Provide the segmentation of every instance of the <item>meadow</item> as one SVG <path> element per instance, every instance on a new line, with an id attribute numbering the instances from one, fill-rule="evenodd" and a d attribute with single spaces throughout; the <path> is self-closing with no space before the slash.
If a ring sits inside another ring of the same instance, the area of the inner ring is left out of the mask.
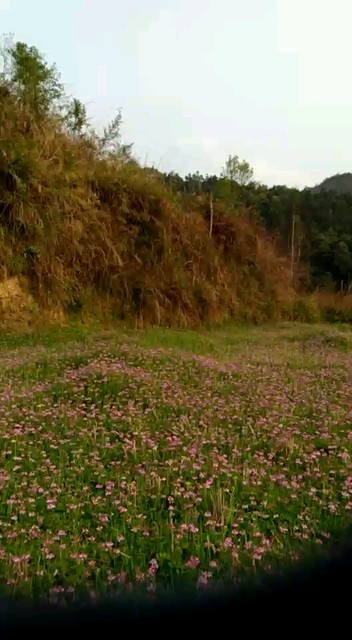
<path id="1" fill-rule="evenodd" d="M 92 595 L 140 588 L 152 592 L 165 587 L 174 589 L 182 582 L 201 589 L 237 578 L 244 573 L 280 566 L 325 545 L 350 523 L 352 510 L 352 334 L 349 328 L 291 323 L 264 327 L 229 327 L 203 331 L 154 329 L 140 331 L 95 329 L 74 325 L 37 334 L 0 335 L 0 580 L 6 590 L 20 594 L 49 594 L 54 601 L 85 588 Z"/>

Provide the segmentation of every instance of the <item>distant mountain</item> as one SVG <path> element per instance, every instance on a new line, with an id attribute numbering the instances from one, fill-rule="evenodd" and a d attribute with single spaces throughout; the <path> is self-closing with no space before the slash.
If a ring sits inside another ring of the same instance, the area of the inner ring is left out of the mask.
<path id="1" fill-rule="evenodd" d="M 325 179 L 321 184 L 316 186 L 311 189 L 312 192 L 333 191 L 337 193 L 352 193 L 352 173 L 345 173 L 341 174 L 337 174 L 331 177 Z"/>

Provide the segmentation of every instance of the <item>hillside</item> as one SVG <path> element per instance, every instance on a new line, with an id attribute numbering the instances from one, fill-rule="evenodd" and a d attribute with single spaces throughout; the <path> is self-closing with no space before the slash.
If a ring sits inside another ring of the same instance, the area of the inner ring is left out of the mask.
<path id="1" fill-rule="evenodd" d="M 236 209 L 240 206 L 253 210 L 261 224 L 275 240 L 282 253 L 293 257 L 293 269 L 296 279 L 304 290 L 312 292 L 316 289 L 347 293 L 352 291 L 352 190 L 342 192 L 343 185 L 347 188 L 352 179 L 352 174 L 336 176 L 322 183 L 326 188 L 319 187 L 300 190 L 282 185 L 271 187 L 251 181 L 241 184 L 238 180 L 244 163 L 237 163 L 237 180 L 230 175 L 212 176 L 203 176 L 198 173 L 182 177 L 174 173 L 167 174 L 164 178 L 173 190 L 186 200 L 198 193 L 212 193 L 217 200 L 225 203 L 228 208 Z M 337 187 L 336 182 L 340 183 L 341 191 L 329 191 L 328 186 Z"/>
<path id="2" fill-rule="evenodd" d="M 204 322 L 220 322 L 233 317 L 254 321 L 290 316 L 294 299 L 288 261 L 277 253 L 269 237 L 244 207 L 229 211 L 221 202 L 214 202 L 213 219 L 210 223 L 209 199 L 206 195 L 192 199 L 186 207 L 153 171 L 142 169 L 130 155 L 130 148 L 121 144 L 119 136 L 120 116 L 108 126 L 100 137 L 86 125 L 84 107 L 77 101 L 70 102 L 68 110 L 55 70 L 48 67 L 36 50 L 20 43 L 9 51 L 12 61 L 10 74 L 2 79 L 0 98 L 0 273 L 4 290 L 10 280 L 19 291 L 25 289 L 38 310 L 56 313 L 106 313 L 120 319 L 134 319 L 140 326 L 146 323 L 188 325 Z"/>
<path id="3" fill-rule="evenodd" d="M 352 173 L 348 172 L 341 174 L 337 174 L 326 179 L 320 184 L 312 188 L 311 191 L 314 192 L 333 191 L 340 194 L 352 193 Z"/>

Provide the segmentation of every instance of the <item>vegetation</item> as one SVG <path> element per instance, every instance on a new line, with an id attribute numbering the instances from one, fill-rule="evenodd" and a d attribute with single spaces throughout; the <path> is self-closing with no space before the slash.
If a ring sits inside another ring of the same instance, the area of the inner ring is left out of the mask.
<path id="1" fill-rule="evenodd" d="M 208 197 L 193 198 L 186 207 L 151 169 L 142 169 L 133 158 L 131 145 L 124 145 L 120 138 L 121 113 L 117 115 L 100 136 L 89 127 L 83 104 L 65 96 L 57 70 L 48 66 L 37 50 L 22 43 L 10 44 L 5 49 L 0 98 L 0 267 L 3 278 L 24 278 L 35 301 L 43 309 L 59 308 L 68 311 L 108 311 L 118 318 L 135 318 L 138 323 L 189 324 L 222 321 L 232 317 L 257 321 L 291 316 L 294 295 L 288 261 L 275 250 L 269 237 L 245 207 L 238 207 L 236 217 L 220 202 L 215 202 L 210 216 Z M 227 169 L 245 184 L 252 171 L 246 164 L 233 157 Z"/>
<path id="2" fill-rule="evenodd" d="M 350 520 L 352 505 L 351 344 L 351 332 L 290 324 L 274 329 L 243 329 L 216 331 L 189 331 L 151 330 L 137 333 L 91 332 L 79 326 L 53 333 L 2 338 L 0 386 L 0 442 L 2 499 L 0 505 L 0 578 L 12 592 L 44 595 L 49 591 L 54 601 L 82 588 L 98 593 L 139 585 L 148 589 L 176 587 L 181 580 L 200 587 L 238 578 L 244 572 L 281 565 L 335 537 Z"/>
<path id="3" fill-rule="evenodd" d="M 173 173 L 164 176 L 164 181 L 187 200 L 191 194 L 212 193 L 215 199 L 235 209 L 241 206 L 255 210 L 259 220 L 269 233 L 276 238 L 277 246 L 281 251 L 293 259 L 295 273 L 303 289 L 314 291 L 317 287 L 334 292 L 350 292 L 352 283 L 352 183 L 351 174 L 346 174 L 328 179 L 319 187 L 300 190 L 283 186 L 277 186 L 270 188 L 252 181 L 250 171 L 245 178 L 240 173 L 241 169 L 231 168 L 234 159 L 229 157 L 228 166 L 221 176 L 202 176 L 198 173 L 183 178 Z M 308 266 L 307 270 L 302 269 L 302 263 Z"/>
<path id="4" fill-rule="evenodd" d="M 282 187 L 268 188 L 253 181 L 253 170 L 245 160 L 230 155 L 220 176 L 161 174 L 154 169 L 140 167 L 132 155 L 132 145 L 123 144 L 120 137 L 121 117 L 120 111 L 100 136 L 89 126 L 85 107 L 77 99 L 66 96 L 56 67 L 47 64 L 36 48 L 5 40 L 3 51 L 3 69 L 0 79 L 0 279 L 17 278 L 16 285 L 30 291 L 37 309 L 49 311 L 110 313 L 117 318 L 134 318 L 137 323 L 172 324 L 184 325 L 205 322 L 220 322 L 230 318 L 259 322 L 270 319 L 297 318 L 297 308 L 321 308 L 323 317 L 346 320 L 352 317 L 351 295 L 343 301 L 335 297 L 341 311 L 334 314 L 320 302 L 319 296 L 302 304 L 296 294 L 314 293 L 317 287 L 333 294 L 345 294 L 351 290 L 352 258 L 352 195 L 348 188 L 348 174 L 324 182 L 322 188 L 299 190 Z"/>
<path id="5" fill-rule="evenodd" d="M 121 113 L 99 135 L 90 128 L 83 104 L 65 95 L 56 67 L 50 67 L 35 48 L 9 42 L 4 49 L 4 66 L 0 80 L 0 313 L 10 314 L 9 298 L 18 300 L 15 316 L 23 309 L 42 314 L 60 310 L 80 318 L 87 313 L 135 321 L 139 324 L 204 325 L 196 334 L 189 330 L 93 331 L 80 322 L 51 332 L 0 335 L 1 370 L 0 375 L 0 578 L 12 593 L 47 594 L 56 602 L 83 587 L 93 593 L 137 587 L 150 590 L 177 586 L 180 580 L 202 587 L 224 580 L 238 580 L 242 571 L 271 568 L 338 535 L 338 528 L 349 522 L 352 505 L 350 378 L 352 342 L 348 331 L 316 326 L 322 307 L 328 320 L 352 320 L 349 298 L 340 291 L 308 296 L 300 292 L 330 273 L 332 282 L 349 283 L 347 208 L 339 219 L 341 227 L 318 217 L 318 201 L 331 196 L 279 188 L 271 190 L 253 183 L 250 165 L 231 155 L 220 177 L 161 175 L 156 170 L 140 167 L 120 137 Z M 234 318 L 258 322 L 270 319 L 305 320 L 311 324 L 227 329 L 225 321 Z M 206 323 L 223 322 L 223 330 L 204 330 Z M 302 208 L 303 197 L 312 204 L 309 211 Z M 301 265 L 301 257 L 310 263 L 308 272 Z M 276 244 L 269 233 L 279 232 Z M 338 195 L 330 199 L 342 206 Z"/>
<path id="6" fill-rule="evenodd" d="M 324 192 L 347 193 L 352 193 L 352 173 L 345 173 L 343 174 L 337 174 L 331 177 L 325 179 L 321 184 L 314 187 L 311 191 L 315 192 L 319 192 L 324 191 Z"/>

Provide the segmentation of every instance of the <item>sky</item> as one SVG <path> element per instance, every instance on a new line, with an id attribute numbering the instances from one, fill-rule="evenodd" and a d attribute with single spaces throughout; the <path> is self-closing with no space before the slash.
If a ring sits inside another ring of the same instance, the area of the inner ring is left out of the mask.
<path id="1" fill-rule="evenodd" d="M 50 63 L 56 63 L 67 91 L 85 102 L 92 124 L 100 128 L 122 109 L 124 142 L 134 142 L 134 154 L 144 164 L 153 165 L 163 171 L 177 171 L 182 175 L 199 170 L 203 174 L 219 174 L 229 154 L 244 158 L 253 166 L 255 179 L 268 185 L 281 184 L 298 187 L 311 186 L 334 174 L 352 170 L 352 83 L 351 79 L 352 39 L 350 33 L 352 21 L 352 0 L 0 0 L 0 34 L 12 33 L 15 39 L 37 47 Z"/>

